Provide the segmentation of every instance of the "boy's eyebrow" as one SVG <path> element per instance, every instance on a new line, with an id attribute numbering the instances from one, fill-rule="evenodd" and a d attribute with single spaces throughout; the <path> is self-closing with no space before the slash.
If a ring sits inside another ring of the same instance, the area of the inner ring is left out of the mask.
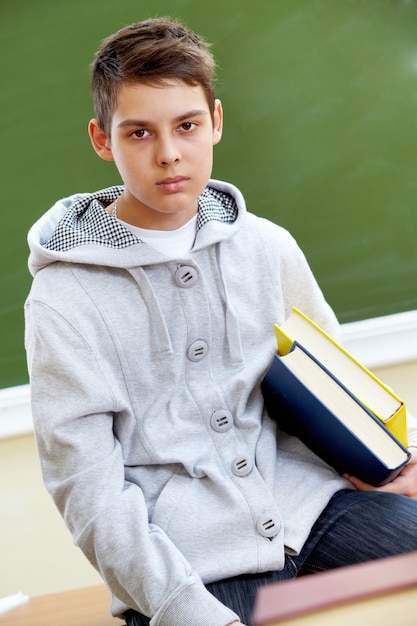
<path id="1" fill-rule="evenodd" d="M 191 117 L 194 117 L 204 115 L 208 115 L 208 111 L 204 109 L 196 109 L 188 112 L 175 118 L 174 119 L 173 121 L 178 123 L 179 122 L 183 121 Z"/>
<path id="2" fill-rule="evenodd" d="M 187 119 L 198 116 L 204 115 L 208 115 L 208 111 L 204 109 L 195 109 L 180 115 L 171 120 L 175 123 L 179 123 Z M 122 121 L 116 126 L 120 128 L 131 126 L 144 127 L 148 127 L 153 125 L 153 123 L 145 120 L 133 119 L 127 119 Z"/>

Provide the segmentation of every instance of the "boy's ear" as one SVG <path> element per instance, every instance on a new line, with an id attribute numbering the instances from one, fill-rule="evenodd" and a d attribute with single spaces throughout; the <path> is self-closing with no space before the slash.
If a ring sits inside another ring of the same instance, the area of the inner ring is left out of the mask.
<path id="1" fill-rule="evenodd" d="M 223 122 L 223 113 L 221 101 L 218 99 L 216 99 L 215 102 L 213 120 L 213 146 L 220 142 L 222 136 Z"/>
<path id="2" fill-rule="evenodd" d="M 111 149 L 110 142 L 107 137 L 104 131 L 98 123 L 97 119 L 93 119 L 89 121 L 88 130 L 91 142 L 96 153 L 104 160 L 109 161 L 113 161 L 113 157 Z"/>

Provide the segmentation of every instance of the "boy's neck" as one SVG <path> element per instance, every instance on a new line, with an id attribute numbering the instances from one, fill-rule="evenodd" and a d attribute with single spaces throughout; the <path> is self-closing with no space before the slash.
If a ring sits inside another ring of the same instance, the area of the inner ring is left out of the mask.
<path id="1" fill-rule="evenodd" d="M 179 211 L 172 213 L 156 212 L 153 210 L 148 213 L 146 210 L 134 209 L 132 210 L 120 195 L 116 201 L 107 207 L 108 212 L 115 218 L 139 228 L 150 230 L 155 230 L 166 231 L 177 230 L 190 221 L 198 213 L 198 204 L 193 211 Z"/>

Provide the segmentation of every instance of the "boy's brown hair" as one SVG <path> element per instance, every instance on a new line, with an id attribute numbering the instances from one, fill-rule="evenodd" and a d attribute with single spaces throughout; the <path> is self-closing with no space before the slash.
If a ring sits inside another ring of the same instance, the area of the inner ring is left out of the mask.
<path id="1" fill-rule="evenodd" d="M 91 87 L 94 103 L 96 119 L 106 135 L 110 138 L 111 119 L 116 106 L 118 90 L 121 83 L 133 84 L 140 82 L 150 84 L 163 85 L 166 79 L 174 79 L 181 80 L 192 86 L 200 84 L 204 90 L 211 114 L 213 115 L 215 100 L 214 87 L 215 61 L 209 49 L 210 45 L 182 24 L 170 18 L 155 18 L 136 23 L 123 28 L 111 36 L 105 39 L 96 55 L 91 67 Z"/>

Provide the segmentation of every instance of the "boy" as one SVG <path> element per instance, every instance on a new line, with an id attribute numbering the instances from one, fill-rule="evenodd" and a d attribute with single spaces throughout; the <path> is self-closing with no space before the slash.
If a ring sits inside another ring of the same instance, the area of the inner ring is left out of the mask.
<path id="1" fill-rule="evenodd" d="M 112 614 L 123 616 L 128 626 L 219 626 L 248 624 L 257 587 L 267 582 L 417 549 L 417 501 L 399 494 L 417 495 L 415 458 L 389 487 L 378 489 L 341 477 L 294 438 L 279 433 L 265 412 L 259 383 L 275 351 L 274 323 L 283 323 L 294 304 L 334 335 L 338 325 L 294 239 L 281 228 L 246 211 L 242 194 L 230 184 L 210 180 L 213 146 L 221 140 L 223 111 L 213 89 L 214 61 L 205 42 L 171 19 L 152 19 L 123 29 L 104 42 L 91 69 L 96 116 L 88 126 L 93 148 L 103 160 L 114 160 L 125 185 L 61 200 L 30 230 L 30 267 L 35 279 L 26 304 L 26 342 L 31 382 L 34 423 L 45 482 L 77 544 L 100 573 L 113 595 Z M 413 426 L 409 440 L 417 445 L 417 429 Z"/>

